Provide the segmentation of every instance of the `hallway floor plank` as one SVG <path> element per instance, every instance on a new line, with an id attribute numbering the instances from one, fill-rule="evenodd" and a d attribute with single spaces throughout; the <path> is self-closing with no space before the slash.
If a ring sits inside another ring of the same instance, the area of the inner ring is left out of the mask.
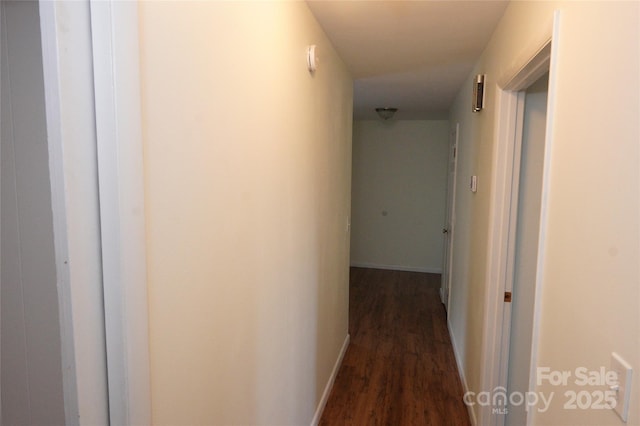
<path id="1" fill-rule="evenodd" d="M 320 422 L 323 426 L 346 425 L 470 425 L 467 409 L 462 400 L 463 393 L 446 324 L 445 311 L 439 297 L 440 275 L 432 274 L 359 268 L 352 268 L 350 275 L 350 327 L 351 341 Z"/>

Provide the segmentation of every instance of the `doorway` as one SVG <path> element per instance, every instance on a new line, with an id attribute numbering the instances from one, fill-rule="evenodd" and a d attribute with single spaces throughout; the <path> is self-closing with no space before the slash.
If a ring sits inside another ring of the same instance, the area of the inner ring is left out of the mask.
<path id="1" fill-rule="evenodd" d="M 514 168 L 520 172 L 514 174 L 514 199 L 512 203 L 516 206 L 513 271 L 511 312 L 508 353 L 507 395 L 517 392 L 524 395 L 530 388 L 530 377 L 532 344 L 534 339 L 533 326 L 541 209 L 548 93 L 548 72 L 524 91 L 523 111 L 518 116 L 521 121 L 516 127 L 521 130 L 520 156 Z M 524 404 L 507 406 L 505 425 L 527 425 L 527 410 Z"/>
<path id="2" fill-rule="evenodd" d="M 498 79 L 497 144 L 494 154 L 494 173 L 492 177 L 495 184 L 491 202 L 490 241 L 488 248 L 487 290 L 486 294 L 483 333 L 482 371 L 481 388 L 507 394 L 509 366 L 513 288 L 516 256 L 517 212 L 520 176 L 520 165 L 526 90 L 548 73 L 548 80 L 546 121 L 544 125 L 544 146 L 540 169 L 540 199 L 538 212 L 537 243 L 535 247 L 536 258 L 533 264 L 535 275 L 533 289 L 529 289 L 531 298 L 529 323 L 530 337 L 524 347 L 529 356 L 524 361 L 527 391 L 534 390 L 538 350 L 537 345 L 541 292 L 541 277 L 545 259 L 538 247 L 543 247 L 546 233 L 548 189 L 550 164 L 553 141 L 553 131 L 558 33 L 560 12 L 556 11 L 553 18 L 532 43 L 523 47 L 523 53 L 518 61 Z M 504 405 L 496 407 L 488 406 L 480 408 L 479 423 L 489 425 L 505 425 L 508 408 Z M 531 424 L 532 418 L 529 414 L 524 424 Z"/>

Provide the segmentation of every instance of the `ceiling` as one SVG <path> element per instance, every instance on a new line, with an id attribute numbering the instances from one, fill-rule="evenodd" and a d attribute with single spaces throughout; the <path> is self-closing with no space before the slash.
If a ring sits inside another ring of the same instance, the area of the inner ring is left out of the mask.
<path id="1" fill-rule="evenodd" d="M 427 119 L 446 118 L 457 93 L 471 71 L 475 62 L 482 52 L 507 5 L 508 1 L 412 1 L 398 0 L 386 1 L 308 0 L 309 7 L 351 71 L 354 78 L 354 119 L 378 119 L 374 109 L 378 107 L 398 107 L 397 119 Z"/>

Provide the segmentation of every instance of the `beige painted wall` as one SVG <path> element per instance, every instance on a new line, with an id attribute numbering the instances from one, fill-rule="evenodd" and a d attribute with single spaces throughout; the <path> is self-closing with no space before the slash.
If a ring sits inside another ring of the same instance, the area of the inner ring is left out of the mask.
<path id="1" fill-rule="evenodd" d="M 347 334 L 349 235 L 346 227 L 350 211 L 352 79 L 304 2 L 144 2 L 140 3 L 142 100 L 145 154 L 152 400 L 153 424 L 309 424 Z M 313 76 L 306 69 L 306 46 L 317 43 L 320 66 Z"/>
<path id="2" fill-rule="evenodd" d="M 459 189 L 457 193 L 457 222 L 450 314 L 453 336 L 468 385 L 473 390 L 479 390 L 483 308 L 479 301 L 484 300 L 490 189 L 496 118 L 496 79 L 518 59 L 523 47 L 535 39 L 556 8 L 561 11 L 556 87 L 550 88 L 550 96 L 556 93 L 548 202 L 547 240 L 543 250 L 545 260 L 542 282 L 542 299 L 538 365 L 557 370 L 572 370 L 582 366 L 592 369 L 610 365 L 610 353 L 616 351 L 634 367 L 636 379 L 640 366 L 640 300 L 638 259 L 640 255 L 639 157 L 640 75 L 638 41 L 640 37 L 640 4 L 636 2 L 512 2 L 473 73 L 487 73 L 486 109 L 480 114 L 470 113 L 470 85 L 464 85 L 451 111 L 451 122 L 460 121 Z M 549 411 L 534 415 L 534 424 L 567 424 L 582 425 L 623 424 L 611 410 L 564 410 L 564 389 L 544 386 L 537 390 L 557 393 Z M 640 424 L 640 381 L 634 379 L 631 412 L 628 424 Z M 472 174 L 479 175 L 479 191 L 472 195 L 465 186 Z M 572 390 L 601 390 L 605 388 L 571 386 Z"/>
<path id="3" fill-rule="evenodd" d="M 353 171 L 351 265 L 440 273 L 442 268 L 443 236 L 447 175 L 449 122 L 418 120 L 412 121 L 355 121 L 353 135 Z"/>

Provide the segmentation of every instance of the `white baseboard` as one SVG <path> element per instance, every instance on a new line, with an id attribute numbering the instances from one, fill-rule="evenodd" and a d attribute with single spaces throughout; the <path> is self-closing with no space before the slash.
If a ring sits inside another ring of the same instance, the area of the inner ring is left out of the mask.
<path id="1" fill-rule="evenodd" d="M 359 262 L 355 261 L 350 264 L 351 267 L 371 268 L 374 269 L 393 270 L 402 271 L 417 272 L 430 273 L 441 274 L 443 269 L 439 268 L 419 267 L 407 266 L 395 265 L 377 264 L 365 262 Z"/>
<path id="2" fill-rule="evenodd" d="M 313 418 L 310 426 L 317 426 L 320 420 L 334 384 L 337 375 L 342 364 L 343 359 L 350 342 L 350 336 L 348 333 L 345 338 L 344 342 L 337 359 L 334 365 L 332 372 L 326 385 L 324 391 L 320 400 Z"/>
<path id="3" fill-rule="evenodd" d="M 456 344 L 456 341 L 453 334 L 451 323 L 447 319 L 447 326 L 454 353 L 454 355 L 460 379 L 462 383 L 464 393 L 466 394 L 469 390 L 461 360 Z M 473 426 L 477 426 L 477 419 L 474 411 L 472 405 L 467 405 L 467 409 L 470 421 Z"/>

